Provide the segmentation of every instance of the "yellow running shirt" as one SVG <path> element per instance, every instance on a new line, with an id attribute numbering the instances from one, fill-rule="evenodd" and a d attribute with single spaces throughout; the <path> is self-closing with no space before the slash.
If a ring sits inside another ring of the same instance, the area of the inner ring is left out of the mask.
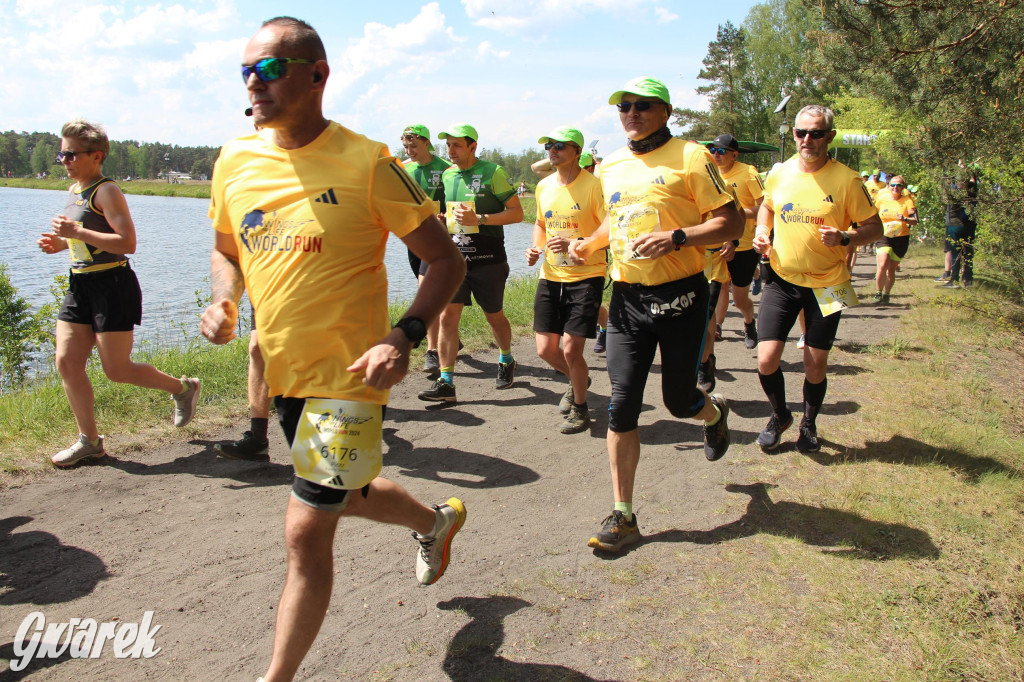
<path id="1" fill-rule="evenodd" d="M 862 181 L 864 186 L 867 190 L 873 201 L 879 191 L 886 188 L 886 183 L 879 180 L 869 180 L 866 182 Z"/>
<path id="2" fill-rule="evenodd" d="M 214 169 L 210 213 L 215 230 L 234 236 L 248 293 L 255 307 L 260 349 L 266 361 L 265 376 L 272 395 L 343 399 L 384 404 L 389 393 L 364 386 L 361 374 L 347 372 L 347 367 L 390 331 L 387 276 L 383 260 L 389 231 L 402 238 L 439 210 L 437 203 L 429 199 L 385 146 L 332 122 L 321 135 L 300 150 L 284 150 L 273 144 L 270 130 L 238 138 L 223 147 Z"/>
<path id="3" fill-rule="evenodd" d="M 846 264 L 847 248 L 840 245 L 829 247 L 822 244 L 819 227 L 830 226 L 842 231 L 847 230 L 852 222 L 862 222 L 877 213 L 860 177 L 846 166 L 830 159 L 823 168 L 813 173 L 805 173 L 799 169 L 799 158 L 792 158 L 768 175 L 763 204 L 774 212 L 773 243 L 770 255 L 771 266 L 775 273 L 792 284 L 807 287 L 825 287 L 847 282 L 850 277 Z"/>
<path id="4" fill-rule="evenodd" d="M 617 281 L 654 285 L 674 281 L 703 272 L 705 264 L 705 246 L 686 246 L 658 258 L 631 259 L 627 244 L 639 235 L 658 230 L 672 230 L 701 224 L 712 210 L 734 201 L 706 148 L 696 143 L 674 138 L 654 151 L 638 156 L 625 147 L 612 153 L 601 164 L 601 181 L 609 213 L 610 227 L 611 277 Z"/>
<path id="5" fill-rule="evenodd" d="M 764 193 L 764 185 L 755 167 L 751 165 L 736 161 L 728 173 L 722 173 L 722 178 L 733 188 L 742 208 L 752 208 Z M 753 248 L 752 241 L 754 237 L 756 221 L 753 217 L 745 220 L 745 226 L 743 234 L 740 238 L 736 251 L 745 251 Z"/>
<path id="6" fill-rule="evenodd" d="M 915 212 L 916 208 L 914 201 L 908 194 L 904 193 L 897 199 L 893 199 L 890 191 L 881 191 L 874 198 L 882 224 L 885 237 L 901 237 L 910 235 L 909 225 L 899 220 L 899 216 L 909 217 Z"/>
<path id="7" fill-rule="evenodd" d="M 559 185 L 557 173 L 540 180 L 536 188 L 537 222 L 545 231 L 547 237 L 564 236 L 572 240 L 589 237 L 600 227 L 606 212 L 600 181 L 589 172 L 581 170 L 576 178 L 565 187 Z M 544 253 L 540 278 L 550 281 L 565 282 L 575 282 L 596 277 L 604 277 L 607 267 L 604 251 L 600 250 L 591 255 L 583 265 L 562 265 L 567 259 L 568 254 Z"/>

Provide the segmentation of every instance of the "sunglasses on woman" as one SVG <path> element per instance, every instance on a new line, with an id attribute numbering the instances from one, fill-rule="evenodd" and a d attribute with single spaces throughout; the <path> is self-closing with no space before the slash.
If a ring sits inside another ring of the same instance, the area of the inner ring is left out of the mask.
<path id="1" fill-rule="evenodd" d="M 315 63 L 315 60 L 303 59 L 281 58 L 265 58 L 252 65 L 241 65 L 241 71 L 244 82 L 248 82 L 250 75 L 255 73 L 261 81 L 266 82 L 278 79 L 286 75 L 287 71 L 285 66 L 289 63 L 306 63 L 310 64 Z"/>

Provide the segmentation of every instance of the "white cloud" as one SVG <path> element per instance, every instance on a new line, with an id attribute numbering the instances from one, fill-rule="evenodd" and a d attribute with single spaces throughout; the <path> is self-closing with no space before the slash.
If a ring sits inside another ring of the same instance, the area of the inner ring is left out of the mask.
<path id="1" fill-rule="evenodd" d="M 658 21 L 662 23 L 668 23 L 679 19 L 679 15 L 675 14 L 663 7 L 656 7 L 653 9 Z"/>
<path id="2" fill-rule="evenodd" d="M 659 6 L 660 0 L 522 0 L 518 2 L 509 2 L 505 0 L 461 0 L 467 16 L 475 25 L 509 35 L 535 34 L 539 36 L 552 25 L 569 26 L 581 23 L 587 14 L 610 13 L 623 20 L 638 21 L 650 18 L 652 10 L 660 21 L 670 21 L 679 17 Z"/>
<path id="3" fill-rule="evenodd" d="M 477 48 L 477 56 L 481 59 L 486 59 L 489 57 L 494 57 L 498 59 L 505 59 L 510 56 L 511 52 L 508 50 L 496 50 L 489 41 L 482 41 Z"/>

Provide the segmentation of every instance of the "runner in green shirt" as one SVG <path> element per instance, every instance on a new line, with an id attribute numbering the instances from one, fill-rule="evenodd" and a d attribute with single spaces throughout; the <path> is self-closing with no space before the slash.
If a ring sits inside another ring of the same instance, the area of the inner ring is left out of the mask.
<path id="1" fill-rule="evenodd" d="M 422 401 L 456 403 L 454 376 L 460 322 L 463 308 L 474 300 L 482 308 L 499 350 L 496 389 L 512 387 L 516 363 L 511 353 L 511 327 L 503 311 L 504 290 L 509 271 L 504 244 L 504 225 L 519 223 L 524 219 L 522 206 L 505 170 L 496 164 L 476 158 L 478 132 L 469 124 L 454 124 L 437 136 L 446 141 L 448 154 L 454 165 L 442 174 L 446 207 L 446 224 L 449 233 L 467 262 L 467 273 L 462 285 L 441 315 L 439 340 L 440 376 L 431 387 L 418 395 Z"/>
<path id="2" fill-rule="evenodd" d="M 431 199 L 439 202 L 441 218 L 445 212 L 445 201 L 441 175 L 451 166 L 447 161 L 433 154 L 434 148 L 430 140 L 429 131 L 425 125 L 414 124 L 405 128 L 401 137 L 402 144 L 409 158 L 404 164 L 405 169 Z M 438 337 L 439 329 L 438 321 L 434 319 L 428 326 L 426 339 L 427 343 L 423 371 L 430 373 L 439 371 Z M 409 261 L 414 273 L 421 283 L 426 272 L 426 267 L 412 251 L 408 250 Z"/>

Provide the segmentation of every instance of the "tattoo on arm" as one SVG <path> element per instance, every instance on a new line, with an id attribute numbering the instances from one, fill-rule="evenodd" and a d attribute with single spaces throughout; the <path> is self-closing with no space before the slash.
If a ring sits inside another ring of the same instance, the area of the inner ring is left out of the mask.
<path id="1" fill-rule="evenodd" d="M 229 258 L 219 251 L 214 251 L 211 260 L 211 280 L 212 298 L 214 302 L 225 299 L 237 303 L 240 299 L 244 290 L 244 280 L 238 262 Z"/>

